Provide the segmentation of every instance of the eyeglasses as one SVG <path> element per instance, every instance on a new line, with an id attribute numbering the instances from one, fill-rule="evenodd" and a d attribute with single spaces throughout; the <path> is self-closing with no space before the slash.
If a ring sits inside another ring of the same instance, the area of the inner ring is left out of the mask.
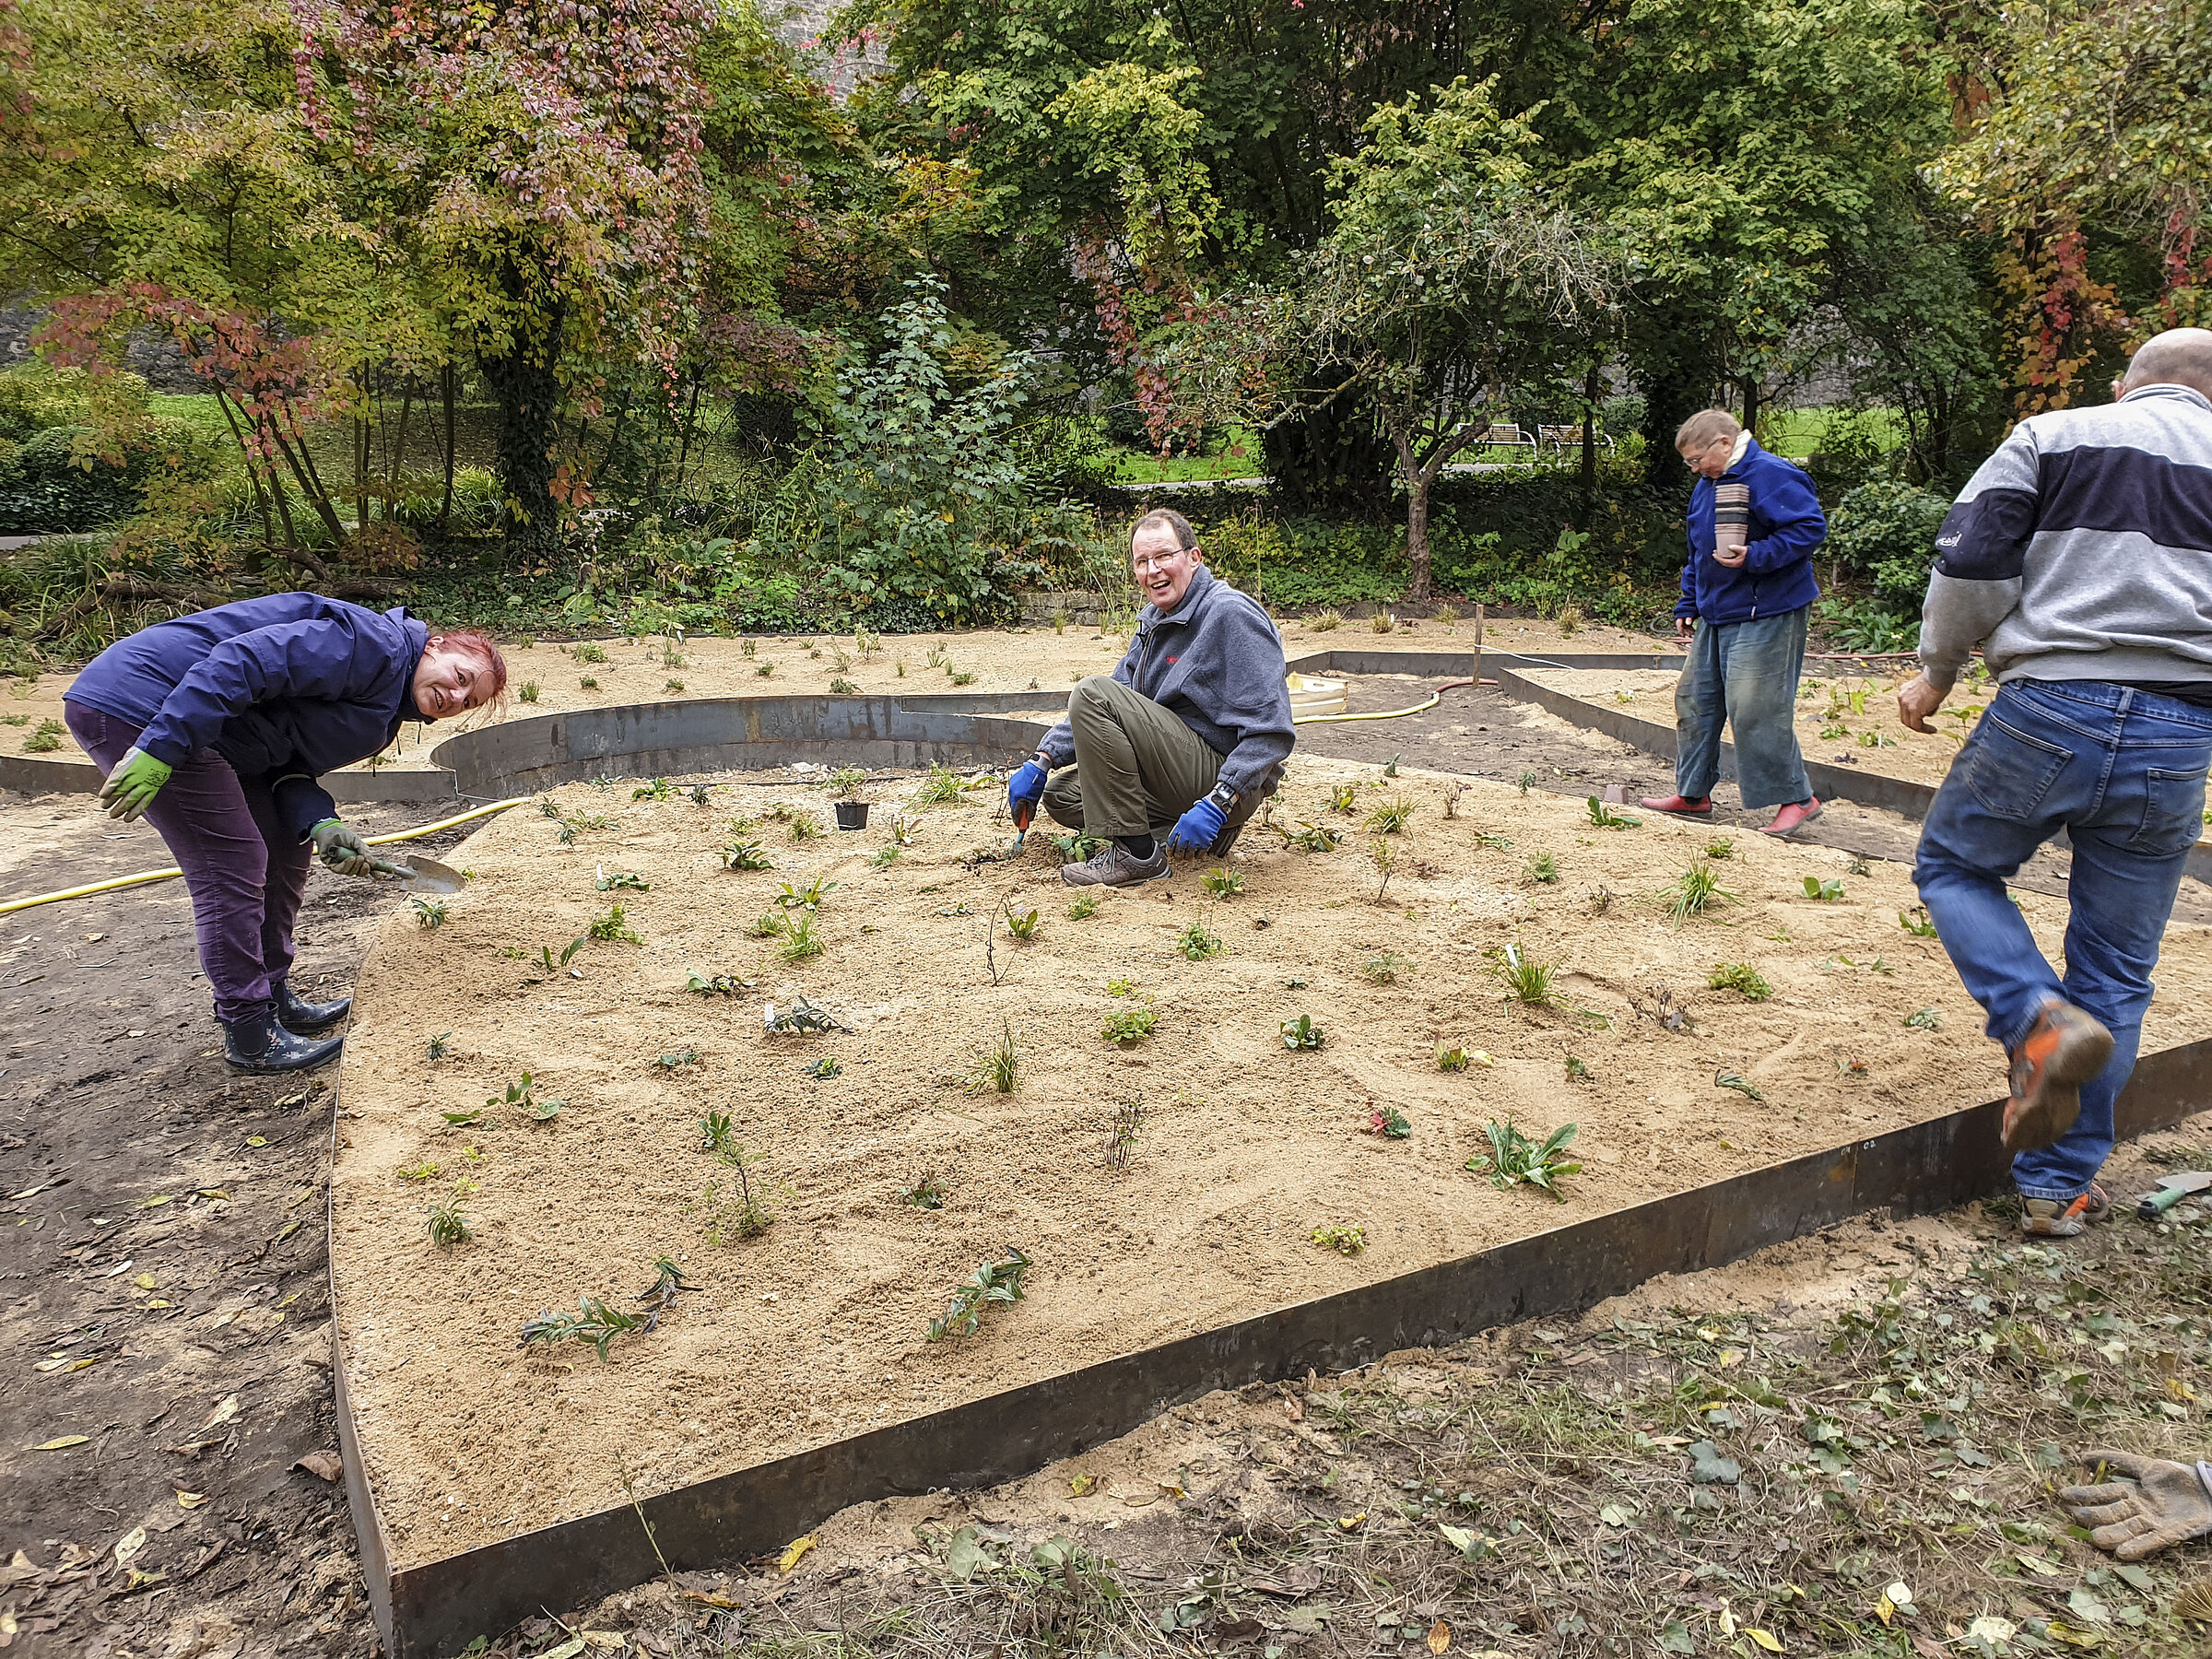
<path id="1" fill-rule="evenodd" d="M 1186 555 L 1191 549 L 1179 549 L 1173 552 L 1158 555 L 1138 556 L 1133 559 L 1133 570 L 1138 573 L 1168 568 Z"/>

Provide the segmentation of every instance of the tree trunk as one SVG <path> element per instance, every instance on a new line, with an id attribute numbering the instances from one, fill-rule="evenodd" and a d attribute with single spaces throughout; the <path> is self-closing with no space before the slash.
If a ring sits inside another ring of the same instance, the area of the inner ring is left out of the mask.
<path id="1" fill-rule="evenodd" d="M 1666 355 L 1654 354 L 1638 365 L 1638 380 L 1641 382 L 1647 406 L 1643 420 L 1645 487 L 1654 491 L 1672 495 L 1687 488 L 1689 474 L 1674 448 L 1674 435 L 1681 423 L 1705 405 L 1712 385 L 1708 359 L 1696 346 L 1669 340 Z"/>
<path id="2" fill-rule="evenodd" d="M 439 531 L 441 540 L 449 535 L 453 487 L 455 454 L 455 371 L 449 361 L 441 369 L 444 445 L 443 461 L 443 491 L 439 519 Z"/>
<path id="3" fill-rule="evenodd" d="M 1741 396 L 1744 412 L 1742 421 L 1744 428 L 1756 435 L 1758 419 L 1760 412 L 1761 380 L 1758 375 L 1747 375 L 1740 379 Z"/>
<path id="4" fill-rule="evenodd" d="M 1416 467 L 1408 482 L 1407 523 L 1409 575 L 1408 602 L 1428 603 L 1433 595 L 1429 534 L 1430 510 L 1430 482 L 1423 469 Z"/>
<path id="5" fill-rule="evenodd" d="M 557 371 L 564 308 L 559 301 L 538 299 L 512 341 L 506 356 L 479 358 L 479 365 L 498 404 L 497 463 L 505 499 L 500 528 L 511 547 L 524 556 L 556 551 L 559 538 L 560 506 L 552 494 L 560 391 Z M 521 274 L 510 272 L 507 286 L 513 298 L 523 300 Z"/>
<path id="6" fill-rule="evenodd" d="M 384 518 L 387 523 L 394 522 L 400 484 L 404 465 L 412 397 L 412 380 L 403 386 L 403 400 L 388 474 Z"/>

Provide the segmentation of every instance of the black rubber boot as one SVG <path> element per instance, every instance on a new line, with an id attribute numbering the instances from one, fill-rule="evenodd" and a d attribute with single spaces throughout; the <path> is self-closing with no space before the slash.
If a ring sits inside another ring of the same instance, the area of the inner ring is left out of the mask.
<path id="1" fill-rule="evenodd" d="M 346 1018 L 350 1008 L 350 996 L 343 997 L 325 1003 L 309 1003 L 300 998 L 285 981 L 275 981 L 271 985 L 277 1018 L 286 1030 L 301 1035 L 316 1033 Z"/>
<path id="2" fill-rule="evenodd" d="M 240 1019 L 223 1021 L 225 1060 L 235 1070 L 254 1076 L 309 1070 L 336 1058 L 343 1047 L 343 1036 L 316 1040 L 293 1034 L 279 1024 L 273 1005 L 266 1005 L 254 1014 Z"/>

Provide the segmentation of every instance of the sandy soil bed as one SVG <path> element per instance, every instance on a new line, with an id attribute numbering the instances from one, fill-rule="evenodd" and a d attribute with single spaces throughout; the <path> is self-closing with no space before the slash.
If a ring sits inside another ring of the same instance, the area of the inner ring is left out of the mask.
<path id="1" fill-rule="evenodd" d="M 1795 724 L 1806 759 L 1859 767 L 1890 776 L 1933 784 L 1940 783 L 1990 696 L 1991 688 L 1956 690 L 1924 735 L 1907 730 L 1897 719 L 1895 692 L 1912 674 L 1908 664 L 1897 675 L 1827 676 L 1809 669 L 1801 684 Z M 1630 713 L 1671 728 L 1675 721 L 1674 696 L 1677 676 L 1674 670 L 1551 670 L 1524 669 L 1527 678 L 1599 706 L 1626 708 Z"/>
<path id="2" fill-rule="evenodd" d="M 577 641 L 505 641 L 511 673 L 510 702 L 501 719 L 626 703 L 741 696 L 824 693 L 839 679 L 865 693 L 1005 692 L 1038 689 L 1049 704 L 1063 700 L 1067 687 L 1089 673 L 1110 671 L 1127 648 L 1127 635 L 1069 624 L 1063 632 L 1044 628 L 881 636 L 878 647 L 863 657 L 853 637 L 833 635 L 688 639 L 677 647 L 658 637 Z M 1376 635 L 1364 622 L 1347 621 L 1335 630 L 1316 630 L 1301 619 L 1282 622 L 1286 649 L 1292 657 L 1334 647 L 1449 652 L 1472 648 L 1473 622 L 1406 621 L 1386 635 Z M 42 721 L 58 721 L 74 672 L 9 681 L 0 709 L 0 753 L 26 753 Z M 1583 628 L 1565 636 L 1555 623 L 1530 621 L 1488 624 L 1485 641 L 1503 650 L 1624 652 L 1655 650 L 1652 638 L 1603 628 Z M 436 745 L 476 722 L 408 728 L 380 765 L 403 769 L 428 768 Z M 81 759 L 74 739 L 64 730 L 51 759 Z M 536 686 L 535 701 L 521 700 L 524 685 Z"/>
<path id="3" fill-rule="evenodd" d="M 1361 842 L 1310 857 L 1254 831 L 1233 861 L 1245 892 L 1206 902 L 1192 870 L 1073 920 L 1051 841 L 1035 833 L 1018 861 L 962 865 L 972 850 L 1004 845 L 994 789 L 926 811 L 912 847 L 881 871 L 888 780 L 870 831 L 796 842 L 772 819 L 757 830 L 777 869 L 727 874 L 716 863 L 728 819 L 786 806 L 830 818 L 826 798 L 788 780 L 720 786 L 710 807 L 575 785 L 552 798 L 563 814 L 608 820 L 561 845 L 554 820 L 521 808 L 446 856 L 477 877 L 434 932 L 396 912 L 363 963 L 345 1068 L 332 1253 L 350 1383 L 399 1566 L 619 1502 L 626 1465 L 642 1493 L 664 1489 L 1232 1319 L 1458 1256 L 1514 1237 L 1989 1098 L 2001 1073 L 1938 947 L 1897 925 L 1911 893 L 1901 866 L 1851 873 L 1841 852 L 1741 838 L 1723 869 L 1740 901 L 1677 927 L 1659 894 L 1709 839 L 1683 824 L 1595 830 L 1578 803 L 1477 781 L 1447 820 L 1444 779 L 1300 757 L 1277 817 L 1328 823 L 1330 786 L 1355 781 L 1360 816 L 1401 795 L 1417 806 L 1383 905 Z M 587 1293 L 629 1301 L 666 1253 L 700 1283 L 652 1335 L 618 1338 L 605 1365 L 586 1347 L 517 1351 L 523 1321 Z M 1541 1132 L 1572 1119 L 1587 1167 L 1559 1205 L 1465 1171 L 1491 1118 Z M 955 1284 L 1011 1244 L 1031 1256 L 1026 1299 L 965 1338 L 924 1340 Z M 2212 1031 L 2205 932 L 2172 930 L 2147 1047 Z M 744 931 L 786 882 L 835 881 L 818 915 L 827 954 L 792 966 Z M 699 1126 L 724 1112 L 777 1219 L 763 1238 L 710 1243 L 735 1182 Z M 1507 944 L 1559 967 L 1555 1007 L 1509 1005 L 1487 954 Z M 764 1036 L 761 1007 L 803 992 L 854 1030 L 815 1039 Z M 618 898 L 641 943 L 592 942 L 548 978 L 520 959 L 574 939 Z M 1016 1093 L 962 1087 L 984 1046 L 1010 1028 L 1021 1059 Z M 564 1108 L 547 1124 L 504 1105 L 452 1126 L 525 1072 Z M 429 1204 L 459 1196 L 477 1236 L 442 1252 L 424 1233 Z M 1041 937 L 1015 947 L 998 925 L 995 985 L 982 949 L 986 916 L 1039 909 Z M 1704 985 L 1719 962 L 1747 962 L 1773 984 L 1769 1003 Z M 1126 1173 L 1105 1167 L 1118 1102 L 1146 1107 Z M 1106 1015 L 1154 1008 L 1154 1035 L 1124 1050 L 1101 1038 Z M 1641 1013 L 1662 984 L 1692 1008 L 1692 1029 L 1671 1032 Z M 1309 1241 L 1319 1225 L 1363 1225 L 1368 1249 L 1349 1258 Z M 1328 1033 L 1319 1053 L 1287 1051 L 1277 1024 L 1303 1012 Z M 2023 910 L 2055 950 L 2064 906 L 2030 892 Z M 687 994 L 691 972 L 754 981 L 736 999 Z M 1495 1057 L 1457 1076 L 1435 1068 L 1439 1039 Z M 1225 947 L 1194 962 L 1176 945 L 1194 919 Z M 914 1208 L 900 1194 L 931 1174 L 945 1186 L 942 1209 Z M 1409 1140 L 1362 1132 L 1382 1106 L 1410 1120 Z M 650 891 L 595 891 L 596 872 L 638 871 Z M 1804 877 L 1841 881 L 1840 901 L 1808 900 Z M 1530 879 L 1536 853 L 1557 861 L 1558 882 Z M 1764 1100 L 1714 1083 L 1737 1072 Z"/>

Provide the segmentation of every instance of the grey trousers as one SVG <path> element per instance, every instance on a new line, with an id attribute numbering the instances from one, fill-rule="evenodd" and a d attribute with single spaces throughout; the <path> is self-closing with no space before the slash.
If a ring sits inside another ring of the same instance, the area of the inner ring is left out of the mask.
<path id="1" fill-rule="evenodd" d="M 1058 823 L 1098 839 L 1164 834 L 1188 807 L 1215 786 L 1224 757 L 1210 747 L 1173 712 L 1104 674 L 1079 681 L 1069 697 L 1068 716 L 1076 750 L 1075 767 L 1062 770 L 1048 783 L 1041 800 L 1045 811 Z M 1233 828 L 1251 817 L 1262 804 L 1257 791 L 1240 801 L 1227 820 Z"/>

